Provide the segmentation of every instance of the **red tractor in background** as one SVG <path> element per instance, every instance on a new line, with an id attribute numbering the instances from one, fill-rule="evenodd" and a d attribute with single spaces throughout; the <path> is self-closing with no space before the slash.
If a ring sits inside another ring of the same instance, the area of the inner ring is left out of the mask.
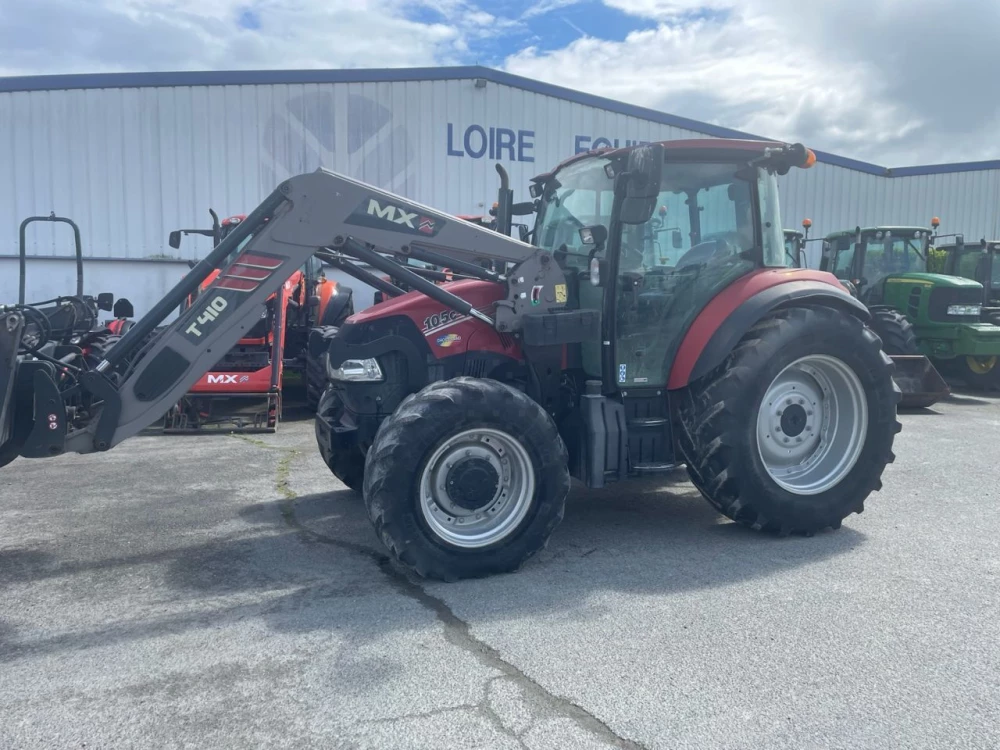
<path id="1" fill-rule="evenodd" d="M 354 311 L 352 290 L 325 278 L 320 260 L 311 258 L 297 270 L 266 301 L 260 317 L 211 370 L 203 374 L 186 395 L 165 417 L 164 430 L 173 433 L 199 431 L 207 427 L 221 427 L 229 430 L 274 432 L 280 418 L 285 373 L 291 371 L 301 375 L 308 407 L 315 408 L 326 382 L 325 365 L 316 357 L 310 357 L 310 336 L 322 340 L 334 334 L 338 326 Z M 216 212 L 210 209 L 213 225 L 211 229 L 174 230 L 169 237 L 169 245 L 177 250 L 183 234 L 211 236 L 216 246 L 246 219 L 245 215 L 235 215 L 220 221 Z M 240 275 L 224 280 L 227 285 L 253 284 L 273 270 L 267 264 L 247 262 L 240 265 Z M 219 277 L 218 269 L 208 276 L 181 306 L 181 314 Z"/>

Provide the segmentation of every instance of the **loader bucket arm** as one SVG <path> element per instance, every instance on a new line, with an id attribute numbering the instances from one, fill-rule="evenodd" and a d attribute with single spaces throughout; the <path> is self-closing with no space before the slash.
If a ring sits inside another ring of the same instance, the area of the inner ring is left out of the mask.
<path id="1" fill-rule="evenodd" d="M 37 457 L 71 451 L 80 453 L 107 450 L 158 420 L 228 351 L 259 318 L 261 306 L 313 254 L 328 248 L 343 256 L 371 260 L 375 248 L 381 253 L 406 254 L 414 247 L 458 261 L 488 259 L 516 265 L 519 280 L 538 289 L 565 282 L 556 262 L 537 248 L 323 169 L 286 180 L 139 321 L 132 327 L 93 370 L 81 374 L 79 386 L 100 405 L 84 424 L 78 414 L 62 440 L 60 430 L 37 434 L 39 442 L 29 441 L 24 456 Z M 498 302 L 496 321 L 478 311 L 472 315 L 503 330 L 516 330 L 523 313 L 548 313 L 565 307 L 564 296 L 527 294 L 515 282 L 509 285 L 507 300 Z M 419 290 L 426 283 L 429 296 L 458 310 L 469 304 L 381 255 L 389 272 Z M 173 323 L 160 329 L 162 322 L 217 269 L 220 273 Z M 56 415 L 35 413 L 35 421 L 67 425 L 67 414 L 56 407 Z M 43 390 L 47 399 L 56 389 L 53 383 L 36 384 L 36 404 Z"/>

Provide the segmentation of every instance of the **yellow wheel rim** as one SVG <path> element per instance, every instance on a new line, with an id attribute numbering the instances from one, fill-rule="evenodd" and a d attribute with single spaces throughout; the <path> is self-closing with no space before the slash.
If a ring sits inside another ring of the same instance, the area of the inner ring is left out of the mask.
<path id="1" fill-rule="evenodd" d="M 993 370 L 997 363 L 997 356 L 985 357 L 979 357 L 969 356 L 965 358 L 970 371 L 978 375 L 983 375 L 987 374 Z"/>

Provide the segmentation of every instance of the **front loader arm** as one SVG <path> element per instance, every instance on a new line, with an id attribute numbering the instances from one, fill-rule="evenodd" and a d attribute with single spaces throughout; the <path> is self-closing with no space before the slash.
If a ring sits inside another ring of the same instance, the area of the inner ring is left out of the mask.
<path id="1" fill-rule="evenodd" d="M 286 180 L 114 346 L 94 370 L 81 374 L 78 388 L 93 396 L 96 407 L 92 415 L 74 413 L 40 414 L 37 405 L 44 390 L 47 404 L 56 387 L 36 384 L 36 441 L 28 440 L 26 456 L 54 455 L 66 451 L 84 453 L 107 450 L 158 420 L 238 341 L 257 319 L 264 303 L 312 254 L 329 247 L 363 260 L 377 249 L 380 253 L 407 254 L 413 246 L 459 261 L 493 260 L 515 265 L 508 283 L 507 300 L 499 302 L 495 320 L 477 311 L 476 317 L 507 331 L 518 331 L 523 313 L 547 313 L 565 306 L 565 279 L 551 256 L 521 242 L 323 169 Z M 178 319 L 161 330 L 160 323 L 217 268 L 221 272 Z M 445 304 L 469 305 L 438 286 L 424 292 Z M 66 426 L 64 441 L 62 429 L 44 433 L 45 421 Z M 394 266 L 401 276 L 408 273 L 403 266 Z"/>

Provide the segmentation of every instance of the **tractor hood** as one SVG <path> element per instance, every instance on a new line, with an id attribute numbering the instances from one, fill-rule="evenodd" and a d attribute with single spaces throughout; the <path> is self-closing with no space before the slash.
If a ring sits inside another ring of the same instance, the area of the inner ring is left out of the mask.
<path id="1" fill-rule="evenodd" d="M 960 277 L 924 272 L 913 272 L 915 273 L 895 274 L 886 277 L 886 283 L 916 283 L 935 287 L 968 289 L 969 288 L 982 288 L 981 284 L 973 280 Z"/>

